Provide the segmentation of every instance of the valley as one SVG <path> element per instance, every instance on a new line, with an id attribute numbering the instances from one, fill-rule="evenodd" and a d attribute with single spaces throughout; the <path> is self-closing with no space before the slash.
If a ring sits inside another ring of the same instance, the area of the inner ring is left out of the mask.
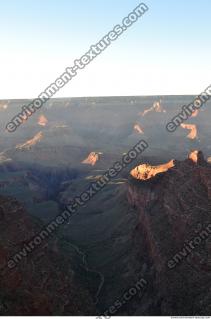
<path id="1" fill-rule="evenodd" d="M 62 280 L 62 271 L 73 274 L 75 285 L 79 285 L 88 301 L 85 308 L 79 303 L 78 307 L 71 309 L 65 288 L 61 287 L 61 295 L 66 295 L 62 303 L 63 307 L 54 308 L 50 306 L 52 296 L 48 295 L 43 307 L 47 306 L 46 313 L 61 314 L 79 313 L 101 315 L 126 291 L 142 278 L 146 279 L 148 284 L 144 296 L 137 295 L 119 309 L 117 315 L 181 315 L 205 315 L 210 311 L 209 298 L 211 292 L 209 286 L 211 261 L 209 237 L 203 244 L 201 249 L 197 250 L 174 269 L 169 270 L 167 263 L 183 246 L 190 239 L 206 225 L 210 223 L 210 213 L 211 167 L 208 159 L 211 155 L 210 132 L 210 102 L 187 122 L 186 129 L 198 129 L 188 136 L 188 131 L 182 127 L 170 134 L 165 128 L 166 123 L 177 113 L 180 106 L 191 101 L 191 96 L 161 96 L 157 97 L 124 97 L 69 99 L 53 99 L 47 102 L 41 111 L 25 123 L 14 133 L 2 131 L 0 142 L 0 182 L 1 208 L 4 212 L 0 219 L 3 226 L 10 223 L 9 232 L 11 247 L 7 243 L 6 234 L 0 238 L 0 252 L 6 257 L 2 259 L 2 268 L 10 256 L 19 250 L 21 245 L 40 229 L 63 211 L 70 202 L 95 181 L 139 141 L 144 138 L 150 147 L 129 165 L 100 192 L 63 225 L 47 245 L 47 254 L 43 246 L 21 263 L 15 271 L 15 276 L 21 277 L 20 273 L 27 268 L 29 279 L 33 261 L 44 251 L 46 266 L 58 275 L 58 281 Z M 1 101 L 0 114 L 1 128 L 24 101 Z M 16 288 L 5 283 L 0 285 L 0 295 L 6 287 L 8 294 L 4 299 L 5 309 L 13 302 L 18 312 L 30 313 L 33 309 L 24 310 L 18 301 L 9 301 Z M 10 229 L 17 226 L 16 220 L 20 220 L 22 231 L 20 237 L 17 229 Z M 44 289 L 48 287 L 48 282 L 41 276 L 38 281 L 42 282 Z M 37 271 L 44 274 L 49 271 L 39 266 Z M 75 295 L 72 300 L 77 303 L 80 297 Z M 16 284 L 23 288 L 21 278 Z M 41 301 L 41 289 L 37 293 Z M 0 313 L 4 313 L 4 309 L 0 307 Z M 15 215 L 10 214 L 15 208 Z M 19 217 L 19 209 L 23 213 Z"/>

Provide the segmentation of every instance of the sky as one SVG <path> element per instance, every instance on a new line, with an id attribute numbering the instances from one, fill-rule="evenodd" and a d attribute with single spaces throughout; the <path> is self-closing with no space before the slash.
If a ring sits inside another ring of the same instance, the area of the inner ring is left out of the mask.
<path id="1" fill-rule="evenodd" d="M 198 94 L 211 84 L 211 69 L 210 58 L 211 54 L 210 31 L 211 22 L 210 18 L 211 6 L 211 0 L 203 0 L 199 1 L 189 0 L 146 0 L 145 2 L 150 9 L 145 14 L 93 61 L 54 96 L 57 97 L 112 96 L 151 95 L 186 94 Z M 0 89 L 0 99 L 27 98 L 35 98 L 51 83 L 55 81 L 68 67 L 73 65 L 75 59 L 80 58 L 90 47 L 102 39 L 117 24 L 141 3 L 135 0 L 25 0 L 0 0 L 1 19 L 0 24 Z"/>

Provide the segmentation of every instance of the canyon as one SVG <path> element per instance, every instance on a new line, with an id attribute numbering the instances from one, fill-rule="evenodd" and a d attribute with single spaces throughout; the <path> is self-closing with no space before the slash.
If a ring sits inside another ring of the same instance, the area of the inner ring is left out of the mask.
<path id="1" fill-rule="evenodd" d="M 46 315 L 101 315 L 126 291 L 143 277 L 148 283 L 143 295 L 135 295 L 128 304 L 123 304 L 116 315 L 208 315 L 211 309 L 209 303 L 211 291 L 209 287 L 211 264 L 211 241 L 209 237 L 195 250 L 171 269 L 167 265 L 187 242 L 199 234 L 210 221 L 211 179 L 210 111 L 210 103 L 187 122 L 185 128 L 194 128 L 198 132 L 187 139 L 186 129 L 180 128 L 173 134 L 166 132 L 165 125 L 177 112 L 180 105 L 188 104 L 192 97 L 188 96 L 160 97 L 120 97 L 72 99 L 53 99 L 47 102 L 41 113 L 33 116 L 13 134 L 3 131 L 0 141 L 0 256 L 1 277 L 0 292 L 0 314 L 7 315 L 29 314 Z M 53 236 L 14 269 L 8 271 L 7 262 L 11 256 L 19 251 L 24 244 L 48 223 L 65 209 L 75 196 L 79 196 L 92 182 L 96 182 L 101 176 L 108 169 L 136 144 L 141 139 L 145 139 L 150 147 L 107 184 L 107 186 L 73 216 Z M 21 104 L 28 101 L 1 101 L 0 122 L 3 126 Z"/>

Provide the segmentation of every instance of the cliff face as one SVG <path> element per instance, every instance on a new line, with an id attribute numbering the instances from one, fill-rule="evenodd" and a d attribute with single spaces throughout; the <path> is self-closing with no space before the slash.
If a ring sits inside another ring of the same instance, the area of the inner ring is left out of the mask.
<path id="1" fill-rule="evenodd" d="M 128 199 L 131 205 L 137 209 L 139 213 L 139 226 L 136 231 L 147 240 L 148 254 L 151 259 L 155 275 L 155 279 L 154 286 L 157 292 L 157 297 L 159 300 L 160 314 L 165 315 L 204 315 L 210 313 L 211 309 L 210 303 L 211 293 L 210 285 L 211 273 L 211 231 L 206 230 L 207 234 L 203 233 L 204 239 L 200 237 L 202 233 L 211 222 L 210 216 L 211 198 L 211 166 L 204 161 L 202 153 L 195 151 L 189 155 L 189 158 L 182 162 L 174 161 L 175 165 L 163 174 L 159 174 L 156 178 L 153 177 L 146 182 L 142 179 L 137 180 L 133 179 L 129 182 L 128 191 Z M 199 245 L 195 244 L 195 237 L 199 237 L 196 241 L 201 241 Z M 193 240 L 192 247 L 188 244 Z"/>
<path id="2" fill-rule="evenodd" d="M 20 203 L 11 198 L 0 197 L 0 315 L 90 315 L 96 313 L 93 304 L 88 292 L 77 282 L 69 260 L 66 260 L 61 250 L 57 241 L 53 239 L 48 243 L 46 242 L 32 254 L 25 258 L 13 269 L 8 269 L 7 264 L 8 260 L 22 248 L 24 243 L 27 243 L 41 228 L 41 226 L 36 225 L 26 212 Z"/>

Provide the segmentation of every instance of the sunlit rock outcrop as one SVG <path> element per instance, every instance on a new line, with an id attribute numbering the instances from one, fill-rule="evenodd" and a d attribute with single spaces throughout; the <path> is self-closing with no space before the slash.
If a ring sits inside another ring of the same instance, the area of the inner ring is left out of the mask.
<path id="1" fill-rule="evenodd" d="M 22 150 L 23 149 L 29 149 L 33 146 L 40 142 L 43 138 L 43 134 L 44 133 L 40 132 L 36 134 L 33 138 L 22 144 L 18 144 L 16 147 L 16 149 Z"/>
<path id="2" fill-rule="evenodd" d="M 198 164 L 204 163 L 205 162 L 204 157 L 202 152 L 197 150 L 192 151 L 189 155 L 188 158 L 189 159 L 195 163 Z"/>
<path id="3" fill-rule="evenodd" d="M 82 164 L 88 164 L 94 166 L 97 162 L 99 160 L 99 156 L 100 154 L 95 152 L 91 152 L 86 159 L 82 161 Z"/>
<path id="4" fill-rule="evenodd" d="M 135 124 L 134 127 L 134 131 L 138 133 L 143 134 L 144 132 L 140 125 L 139 124 Z"/>
<path id="5" fill-rule="evenodd" d="M 46 126 L 48 122 L 47 118 L 43 115 L 41 115 L 38 120 L 38 124 L 41 126 Z"/>
<path id="6" fill-rule="evenodd" d="M 174 160 L 172 160 L 167 163 L 155 166 L 152 166 L 148 164 L 143 164 L 136 167 L 130 172 L 131 176 L 139 180 L 148 180 L 153 177 L 155 177 L 157 174 L 162 173 L 167 171 L 171 168 L 174 167 Z"/>
<path id="7" fill-rule="evenodd" d="M 208 157 L 207 160 L 207 162 L 211 164 L 211 157 Z"/>
<path id="8" fill-rule="evenodd" d="M 152 107 L 148 109 L 144 110 L 145 111 L 140 114 L 141 115 L 144 117 L 147 113 L 154 111 L 155 112 L 163 113 L 166 113 L 166 109 L 165 111 L 161 104 L 161 101 L 157 101 L 155 102 L 154 102 Z"/>
<path id="9" fill-rule="evenodd" d="M 199 113 L 199 110 L 195 110 L 192 114 L 191 118 L 192 117 L 197 117 Z"/>
<path id="10" fill-rule="evenodd" d="M 190 131 L 188 135 L 187 134 L 187 138 L 191 139 L 195 139 L 197 136 L 197 128 L 195 124 L 186 124 L 183 123 L 182 122 L 181 127 Z"/>

